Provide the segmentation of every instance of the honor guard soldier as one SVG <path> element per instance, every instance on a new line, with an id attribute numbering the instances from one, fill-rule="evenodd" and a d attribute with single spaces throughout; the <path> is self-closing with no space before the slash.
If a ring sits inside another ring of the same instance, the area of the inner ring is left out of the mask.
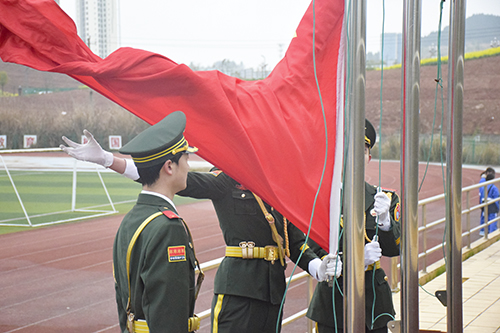
<path id="1" fill-rule="evenodd" d="M 202 280 L 195 282 L 195 269 L 198 264 L 195 255 L 192 237 L 187 225 L 178 214 L 172 200 L 175 193 L 185 188 L 188 171 L 188 154 L 198 150 L 189 146 L 183 135 L 186 123 L 185 113 L 178 111 L 171 114 L 158 123 L 142 132 L 123 147 L 119 152 L 131 155 L 140 176 L 139 181 L 143 187 L 136 204 L 124 218 L 117 232 L 113 249 L 113 259 L 116 295 L 121 332 L 193 332 L 199 325 L 199 318 L 194 316 L 195 299 Z"/>
<path id="2" fill-rule="evenodd" d="M 187 188 L 177 193 L 179 195 L 212 200 L 226 244 L 226 255 L 217 271 L 214 282 L 214 297 L 212 303 L 211 325 L 213 333 L 222 332 L 234 333 L 276 332 L 276 328 L 281 329 L 280 307 L 286 286 L 285 273 L 286 265 L 285 256 L 296 262 L 304 246 L 305 234 L 297 228 L 243 185 L 239 183 L 220 170 L 214 170 L 210 172 L 188 172 Z M 77 144 L 64 137 L 70 148 L 62 146 L 63 150 L 75 158 L 100 164 L 110 168 L 134 180 L 139 178 L 134 164 L 127 160 L 117 157 L 103 150 L 90 133 L 86 132 L 90 142 L 84 145 Z M 340 276 L 342 264 L 335 255 L 329 254 L 323 261 L 307 246 L 298 265 L 319 281 L 323 281 L 329 276 Z"/>
<path id="3" fill-rule="evenodd" d="M 285 255 L 296 263 L 305 243 L 305 235 L 289 221 L 245 187 L 218 169 L 208 173 L 190 172 L 188 176 L 188 187 L 177 194 L 190 197 L 211 199 L 215 208 L 226 245 L 226 254 L 217 271 L 214 282 L 214 297 L 212 303 L 212 333 L 223 332 L 227 333 L 238 332 L 276 332 L 276 327 L 281 330 L 281 320 L 279 312 L 286 285 L 285 274 L 286 264 L 284 260 Z M 330 255 L 323 262 L 311 249 L 306 249 L 297 265 L 321 282 L 328 276 L 341 275 L 341 262 L 335 263 L 336 256 Z"/>
<path id="4" fill-rule="evenodd" d="M 400 205 L 398 195 L 393 191 L 383 189 L 378 191 L 376 186 L 365 183 L 365 244 L 364 251 L 365 273 L 365 306 L 366 310 L 365 319 L 366 323 L 365 332 L 387 332 L 387 322 L 393 320 L 395 313 L 392 300 L 392 294 L 384 271 L 380 266 L 380 259 L 382 255 L 391 257 L 400 255 Z M 317 323 L 317 332 L 322 333 L 343 332 L 343 278 L 336 280 L 337 285 L 332 289 L 332 283 L 321 282 L 317 285 L 306 316 Z M 370 149 L 375 145 L 376 133 L 371 123 L 366 119 L 365 124 L 365 168 L 371 159 Z M 310 246 L 320 257 L 328 253 L 321 248 L 317 244 L 310 240 Z M 342 254 L 342 240 L 340 240 L 338 253 Z M 332 301 L 332 290 L 334 293 L 335 307 Z M 341 228 L 343 224 L 341 219 Z"/>

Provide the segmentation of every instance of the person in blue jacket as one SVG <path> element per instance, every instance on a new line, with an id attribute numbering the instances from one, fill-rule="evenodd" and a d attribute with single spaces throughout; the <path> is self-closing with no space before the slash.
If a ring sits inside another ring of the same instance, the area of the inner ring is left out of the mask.
<path id="1" fill-rule="evenodd" d="M 492 201 L 499 198 L 499 190 L 495 184 L 487 185 L 487 194 L 485 197 L 484 191 L 484 187 L 479 187 L 479 202 L 484 204 L 486 196 L 486 202 Z M 488 205 L 488 222 L 496 218 L 497 218 L 500 206 L 499 200 Z M 486 170 L 481 173 L 480 183 L 486 182 L 491 180 L 495 178 L 495 170 L 489 166 Z M 498 229 L 498 222 L 496 221 L 491 223 L 488 227 L 488 234 Z M 485 224 L 485 217 L 484 206 L 481 210 L 480 223 L 481 225 Z M 480 231 L 480 235 L 483 236 L 484 234 L 484 227 Z"/>

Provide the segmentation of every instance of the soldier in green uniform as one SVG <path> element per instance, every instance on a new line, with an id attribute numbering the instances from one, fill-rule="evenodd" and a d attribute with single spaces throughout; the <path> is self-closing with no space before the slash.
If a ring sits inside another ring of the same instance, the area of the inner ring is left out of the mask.
<path id="1" fill-rule="evenodd" d="M 375 186 L 365 183 L 365 284 L 366 332 L 374 332 L 378 333 L 387 332 L 387 322 L 393 319 L 395 313 L 392 301 L 392 294 L 384 271 L 380 267 L 380 259 L 382 255 L 391 257 L 400 255 L 400 210 L 399 197 L 394 191 L 384 190 L 378 192 Z M 343 332 L 343 297 L 341 292 L 343 288 L 343 278 L 338 278 L 334 291 L 335 308 L 333 307 L 332 296 L 332 288 L 328 282 L 322 282 L 317 285 L 306 316 L 316 322 L 318 333 L 324 333 Z M 365 125 L 365 167 L 371 159 L 370 150 L 374 145 L 376 137 L 375 129 L 367 119 Z M 310 246 L 320 256 L 326 255 L 327 251 L 320 248 L 317 244 L 310 240 Z M 342 239 L 339 243 L 339 253 L 342 253 Z"/>
<path id="2" fill-rule="evenodd" d="M 279 311 L 285 288 L 285 269 L 284 254 L 290 257 L 292 261 L 296 262 L 304 245 L 305 235 L 297 228 L 271 207 L 263 202 L 259 202 L 253 193 L 220 170 L 209 172 L 189 172 L 186 189 L 177 193 L 180 195 L 201 198 L 211 199 L 217 214 L 226 245 L 226 255 L 217 272 L 214 283 L 214 295 L 212 306 L 211 324 L 213 333 L 220 332 L 276 332 L 276 325 L 281 330 L 281 320 Z M 84 145 L 77 144 L 66 138 L 63 138 L 70 148 L 61 146 L 67 153 L 80 160 L 86 160 L 106 166 L 134 180 L 138 178 L 134 165 L 130 161 L 116 157 L 102 149 L 89 132 L 85 132 L 90 141 Z M 330 254 L 322 261 L 311 249 L 305 249 L 298 265 L 319 281 L 325 280 L 327 276 L 340 275 L 342 264 L 335 255 Z"/>
<path id="3" fill-rule="evenodd" d="M 189 146 L 183 135 L 186 119 L 184 114 L 179 111 L 171 114 L 158 123 L 144 131 L 124 146 L 119 152 L 131 155 L 138 170 L 143 188 L 134 207 L 124 218 L 116 235 L 113 250 L 113 259 L 116 295 L 121 332 L 190 332 L 195 330 L 199 321 L 194 315 L 195 295 L 197 288 L 195 281 L 195 270 L 197 263 L 194 251 L 192 238 L 186 223 L 178 215 L 172 200 L 175 193 L 185 188 L 188 170 L 188 153 L 198 150 Z"/>
<path id="4" fill-rule="evenodd" d="M 218 269 L 214 282 L 214 297 L 212 303 L 212 332 L 276 332 L 276 326 L 281 329 L 281 318 L 279 318 L 279 310 L 285 289 L 285 266 L 280 262 L 278 246 L 265 213 L 271 214 L 285 251 L 292 261 L 296 263 L 306 239 L 302 232 L 271 207 L 261 201 L 262 208 L 253 193 L 221 171 L 215 170 L 209 173 L 190 172 L 188 176 L 188 187 L 177 194 L 191 197 L 211 199 L 217 214 L 226 245 L 226 255 Z M 306 249 L 299 262 L 299 266 L 321 282 L 328 275 L 341 274 L 341 263 L 335 264 L 336 257 L 332 255 L 322 262 L 310 249 Z"/>

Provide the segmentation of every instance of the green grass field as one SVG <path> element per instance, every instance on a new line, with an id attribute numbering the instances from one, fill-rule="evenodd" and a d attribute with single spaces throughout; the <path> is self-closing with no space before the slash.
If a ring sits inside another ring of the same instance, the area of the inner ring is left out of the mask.
<path id="1" fill-rule="evenodd" d="M 72 201 L 72 193 L 73 173 L 69 171 L 10 171 L 13 181 L 33 226 L 51 222 L 86 217 L 96 213 L 90 212 L 79 212 L 71 211 Z M 5 170 L 0 170 L 0 224 L 13 224 L 17 226 L 0 226 L 0 234 L 14 232 L 28 229 L 29 224 L 9 178 Z M 102 211 L 112 211 L 112 207 L 107 197 L 99 176 L 96 172 L 78 172 L 77 179 L 75 209 Z M 141 189 L 141 185 L 115 173 L 103 172 L 101 175 L 110 197 L 118 214 L 124 214 L 132 208 Z M 174 202 L 178 205 L 195 201 L 194 199 L 175 197 Z"/>

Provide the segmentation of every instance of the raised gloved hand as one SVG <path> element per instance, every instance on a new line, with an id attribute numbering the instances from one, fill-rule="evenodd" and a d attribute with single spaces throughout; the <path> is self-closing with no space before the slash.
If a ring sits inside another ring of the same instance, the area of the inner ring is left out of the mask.
<path id="1" fill-rule="evenodd" d="M 375 199 L 373 211 L 378 217 L 378 224 L 380 229 L 384 231 L 388 231 L 391 226 L 391 222 L 389 212 L 391 200 L 384 192 L 378 192 L 374 197 Z"/>
<path id="2" fill-rule="evenodd" d="M 379 261 L 382 255 L 382 250 L 378 241 L 372 241 L 371 243 L 367 243 L 364 247 L 364 257 L 365 271 L 368 267 L 368 266 L 373 264 L 377 261 Z"/>
<path id="3" fill-rule="evenodd" d="M 62 137 L 63 141 L 69 146 L 60 145 L 60 147 L 64 152 L 78 160 L 96 163 L 107 168 L 113 164 L 113 154 L 102 149 L 98 142 L 96 141 L 91 133 L 85 129 L 82 133 L 87 137 L 88 141 L 86 144 L 79 144 L 71 140 L 64 136 Z"/>
<path id="4" fill-rule="evenodd" d="M 332 254 L 328 254 L 322 259 L 320 264 L 317 270 L 317 280 L 321 282 L 325 280 L 334 276 L 339 277 L 342 272 L 342 262 L 339 256 Z"/>

